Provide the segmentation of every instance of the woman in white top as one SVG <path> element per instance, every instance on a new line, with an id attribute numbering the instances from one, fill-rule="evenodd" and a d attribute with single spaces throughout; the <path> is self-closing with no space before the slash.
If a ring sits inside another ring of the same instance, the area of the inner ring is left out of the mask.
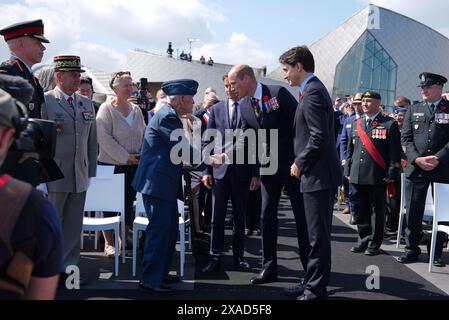
<path id="1" fill-rule="evenodd" d="M 146 126 L 144 120 L 143 116 L 138 106 L 128 101 L 133 91 L 132 86 L 132 79 L 129 72 L 116 72 L 113 76 L 110 82 L 110 86 L 116 95 L 113 99 L 102 104 L 99 109 L 96 120 L 99 148 L 98 165 L 115 165 L 115 173 L 125 173 L 125 222 L 126 230 L 128 231 L 134 219 L 133 203 L 136 197 L 136 193 L 131 185 L 133 179 L 138 165 Z M 114 240 L 112 231 L 104 231 L 105 243 L 105 254 L 110 257 L 114 257 Z M 116 213 L 105 213 L 106 217 Z"/>

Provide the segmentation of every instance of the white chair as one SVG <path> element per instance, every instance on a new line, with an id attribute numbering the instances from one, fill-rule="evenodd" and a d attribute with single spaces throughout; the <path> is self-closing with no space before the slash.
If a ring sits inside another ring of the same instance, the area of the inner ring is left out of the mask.
<path id="1" fill-rule="evenodd" d="M 431 246 L 429 262 L 429 272 L 433 272 L 432 271 L 434 260 L 435 248 L 438 231 L 449 234 L 449 226 L 445 225 L 440 225 L 439 222 L 449 222 L 449 184 L 434 183 L 434 195 L 433 218 L 433 223 L 431 241 Z"/>
<path id="2" fill-rule="evenodd" d="M 396 247 L 399 248 L 400 244 L 400 240 L 402 235 L 402 231 L 406 214 L 406 206 L 405 179 L 405 175 L 403 172 L 401 175 L 401 192 L 400 209 L 398 229 Z M 426 199 L 425 208 L 423 218 L 422 220 L 431 221 L 433 216 L 433 205 L 434 205 L 432 193 L 432 185 L 430 184 L 427 192 Z"/>
<path id="3" fill-rule="evenodd" d="M 137 193 L 136 200 L 135 218 L 133 224 L 133 246 L 132 269 L 132 273 L 133 277 L 136 276 L 136 264 L 138 244 L 139 244 L 138 239 L 139 232 L 145 230 L 148 224 L 149 224 L 149 220 L 146 216 L 142 195 L 141 193 Z M 185 253 L 185 233 L 186 225 L 184 209 L 184 202 L 180 200 L 177 201 L 178 206 L 179 218 L 180 245 L 180 274 L 182 278 L 184 275 Z"/>
<path id="4" fill-rule="evenodd" d="M 88 217 L 84 217 L 83 222 L 83 231 L 94 231 L 115 230 L 115 275 L 118 276 L 119 260 L 119 240 L 118 236 L 120 231 L 120 225 L 121 223 L 122 247 L 122 262 L 125 263 L 125 223 L 124 178 L 124 174 L 113 174 L 92 178 L 87 192 L 84 211 L 106 211 L 119 212 L 118 216 L 106 218 L 98 217 L 92 218 Z"/>

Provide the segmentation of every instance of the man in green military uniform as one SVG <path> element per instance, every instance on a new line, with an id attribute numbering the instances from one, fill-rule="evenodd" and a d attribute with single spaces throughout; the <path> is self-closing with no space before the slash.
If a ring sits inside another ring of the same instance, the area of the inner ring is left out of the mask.
<path id="1" fill-rule="evenodd" d="M 421 252 L 419 245 L 422 234 L 422 222 L 425 206 L 426 197 L 429 186 L 431 182 L 449 183 L 449 102 L 442 99 L 443 87 L 447 79 L 441 75 L 425 72 L 419 75 L 421 91 L 423 102 L 411 106 L 406 114 L 402 131 L 402 141 L 408 160 L 408 165 L 405 172 L 406 176 L 406 200 L 407 214 L 405 235 L 406 241 L 405 254 L 398 258 L 398 262 L 403 263 L 417 262 Z M 443 239 L 442 235 L 438 233 L 434 266 L 444 266 L 441 256 Z"/>
<path id="2" fill-rule="evenodd" d="M 392 184 L 395 180 L 399 179 L 400 157 L 401 146 L 400 141 L 400 134 L 397 123 L 394 119 L 383 115 L 381 111 L 381 97 L 378 92 L 368 91 L 363 94 L 362 106 L 365 115 L 352 123 L 352 136 L 349 142 L 344 174 L 348 178 L 351 185 L 354 215 L 357 223 L 359 238 L 358 244 L 350 249 L 355 253 L 364 253 L 369 256 L 379 255 L 383 237 L 386 207 L 385 195 L 387 186 Z"/>

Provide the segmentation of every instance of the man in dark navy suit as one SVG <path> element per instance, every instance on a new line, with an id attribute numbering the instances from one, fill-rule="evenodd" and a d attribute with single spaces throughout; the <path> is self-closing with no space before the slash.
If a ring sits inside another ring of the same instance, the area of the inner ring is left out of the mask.
<path id="1" fill-rule="evenodd" d="M 231 195 L 234 227 L 232 248 L 234 257 L 234 266 L 239 269 L 247 272 L 250 268 L 249 263 L 243 258 L 244 252 L 245 222 L 245 213 L 249 190 L 256 190 L 259 186 L 259 174 L 256 165 L 235 163 L 225 164 L 221 167 L 213 170 L 212 166 L 208 166 L 207 173 L 203 178 L 204 185 L 208 188 L 213 188 L 213 204 L 210 254 L 211 258 L 206 267 L 202 269 L 202 273 L 209 273 L 214 271 L 219 268 L 221 254 L 223 249 L 225 220 L 227 205 L 229 197 Z M 229 99 L 220 102 L 214 105 L 209 118 L 208 130 L 216 129 L 221 135 L 221 149 L 217 152 L 225 152 L 226 148 L 232 148 L 233 139 L 226 139 L 226 135 L 232 134 L 237 129 L 241 129 L 240 101 L 235 91 L 230 87 L 227 74 L 223 78 L 226 93 Z"/>
<path id="2" fill-rule="evenodd" d="M 331 268 L 331 235 L 333 200 L 336 189 L 341 183 L 342 171 L 335 144 L 334 117 L 331 99 L 325 87 L 319 79 L 313 74 L 315 67 L 313 55 L 306 46 L 299 46 L 291 49 L 281 55 L 279 60 L 283 66 L 284 78 L 288 81 L 290 86 L 300 86 L 300 101 L 295 115 L 294 126 L 294 145 L 295 157 L 291 167 L 291 175 L 300 179 L 304 203 L 305 223 L 299 226 L 306 234 L 307 243 L 301 245 L 307 248 L 306 252 L 301 252 L 302 258 L 305 262 L 305 287 L 297 289 L 298 294 L 303 289 L 300 300 L 310 300 L 326 298 Z"/>
<path id="3" fill-rule="evenodd" d="M 266 129 L 278 135 L 276 141 L 271 141 L 271 132 L 267 133 L 266 147 L 264 151 L 269 160 L 269 167 L 261 167 L 262 215 L 262 232 L 263 268 L 260 274 L 250 280 L 252 284 L 260 284 L 277 280 L 278 276 L 276 246 L 277 248 L 278 222 L 278 207 L 281 194 L 284 187 L 288 192 L 296 221 L 299 243 L 301 261 L 306 248 L 304 244 L 304 233 L 300 234 L 299 225 L 304 224 L 304 215 L 302 199 L 298 180 L 290 176 L 290 167 L 294 159 L 293 140 L 294 134 L 293 121 L 297 105 L 296 99 L 290 94 L 286 88 L 279 86 L 268 86 L 257 82 L 252 68 L 246 65 L 237 65 L 231 69 L 228 74 L 231 87 L 236 90 L 240 98 L 247 97 L 241 107 L 242 129 L 263 132 L 259 129 Z"/>
<path id="4" fill-rule="evenodd" d="M 198 84 L 195 80 L 181 79 L 166 82 L 162 84 L 162 90 L 167 94 L 168 102 L 154 116 L 146 130 L 144 140 L 141 159 L 132 185 L 136 191 L 142 193 L 145 210 L 150 222 L 146 230 L 146 239 L 142 263 L 143 267 L 142 276 L 139 287 L 146 291 L 162 294 L 169 294 L 174 291 L 166 284 L 172 257 L 174 253 L 178 230 L 179 213 L 177 207 L 177 197 L 179 193 L 181 183 L 182 163 L 180 159 L 172 159 L 172 149 L 183 142 L 188 145 L 188 141 L 181 138 L 184 134 L 183 126 L 180 118 L 192 112 L 194 103 L 193 96 L 197 93 Z M 172 140 L 171 136 L 177 130 L 182 136 L 178 139 Z M 190 147 L 190 156 L 188 162 L 192 163 L 193 151 Z"/>

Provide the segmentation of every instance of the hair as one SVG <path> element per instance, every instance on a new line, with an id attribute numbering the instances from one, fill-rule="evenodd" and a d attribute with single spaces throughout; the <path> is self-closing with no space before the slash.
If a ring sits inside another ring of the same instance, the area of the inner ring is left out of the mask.
<path id="1" fill-rule="evenodd" d="M 155 113 L 161 109 L 168 101 L 168 99 L 164 98 L 162 98 L 158 100 L 154 108 L 152 109 L 153 113 Z"/>
<path id="2" fill-rule="evenodd" d="M 116 72 L 112 74 L 112 77 L 109 84 L 110 84 L 110 88 L 113 90 L 119 85 L 121 80 L 124 79 L 129 79 L 132 81 L 131 73 L 127 71 L 122 71 L 120 72 Z"/>
<path id="3" fill-rule="evenodd" d="M 256 80 L 255 74 L 253 69 L 250 66 L 246 65 L 239 65 L 241 66 L 237 66 L 235 70 L 237 77 L 241 80 L 243 80 L 245 76 L 247 76 L 254 80 Z"/>
<path id="4" fill-rule="evenodd" d="M 223 81 L 224 81 L 228 78 L 228 74 L 224 74 L 226 75 L 223 75 L 222 80 Z"/>
<path id="5" fill-rule="evenodd" d="M 288 50 L 282 54 L 279 58 L 279 62 L 282 64 L 287 64 L 294 67 L 297 63 L 301 64 L 306 72 L 313 73 L 315 72 L 315 64 L 313 55 L 307 46 L 299 46 Z"/>
<path id="6" fill-rule="evenodd" d="M 395 99 L 395 103 L 397 104 L 401 101 L 407 102 L 406 103 L 406 105 L 411 105 L 411 103 L 410 99 L 406 98 L 408 97 L 403 96 L 399 96 Z"/>
<path id="7" fill-rule="evenodd" d="M 52 65 L 44 67 L 41 69 L 37 76 L 36 76 L 44 92 L 46 92 L 54 89 L 56 85 L 55 80 L 55 73 L 54 66 L 52 63 Z"/>

